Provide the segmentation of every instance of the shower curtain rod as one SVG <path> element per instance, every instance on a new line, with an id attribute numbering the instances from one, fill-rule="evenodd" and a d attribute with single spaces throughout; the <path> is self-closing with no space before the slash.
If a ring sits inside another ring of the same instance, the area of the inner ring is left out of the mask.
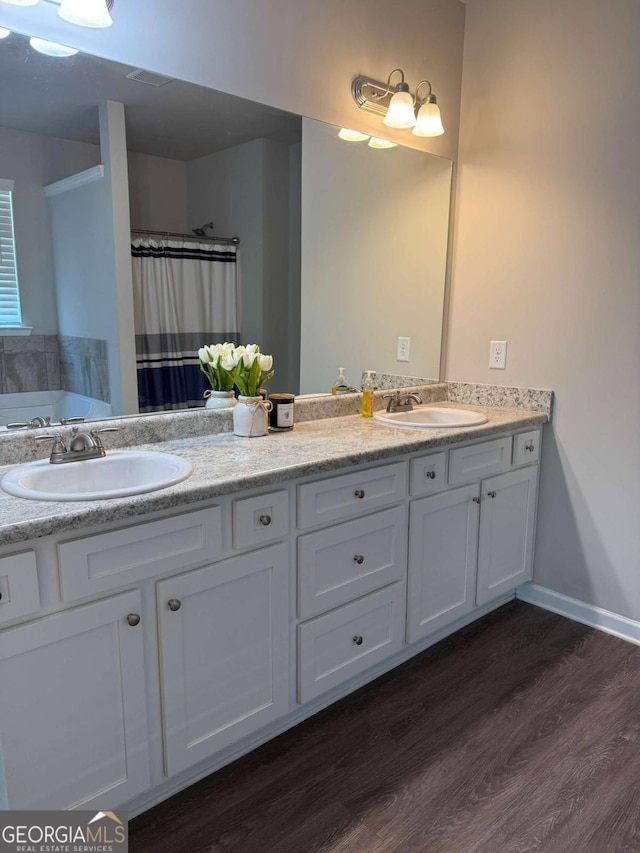
<path id="1" fill-rule="evenodd" d="M 167 238 L 172 237 L 191 240 L 195 242 L 214 242 L 232 244 L 236 246 L 240 244 L 240 237 L 219 237 L 215 236 L 209 237 L 198 237 L 197 235 L 155 230 L 131 229 L 132 234 L 150 235 L 163 237 Z"/>

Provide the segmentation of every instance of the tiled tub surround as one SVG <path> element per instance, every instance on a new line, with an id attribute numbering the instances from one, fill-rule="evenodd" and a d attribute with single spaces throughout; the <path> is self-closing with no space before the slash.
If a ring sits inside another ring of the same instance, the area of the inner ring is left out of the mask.
<path id="1" fill-rule="evenodd" d="M 43 391 L 66 390 L 110 403 L 107 344 L 105 340 L 81 337 L 46 335 L 0 336 L 0 394 L 11 394 Z"/>
<path id="2" fill-rule="evenodd" d="M 57 336 L 41 335 L 0 336 L 0 394 L 10 394 L 27 392 L 59 390 L 61 386 L 59 347 Z"/>
<path id="3" fill-rule="evenodd" d="M 111 402 L 108 367 L 108 352 L 106 340 L 61 335 L 59 339 L 61 384 L 62 389 L 107 402 Z"/>
<path id="4" fill-rule="evenodd" d="M 548 421 L 547 415 L 540 412 L 473 406 L 487 415 L 489 421 L 481 426 L 459 429 L 394 429 L 357 415 L 298 422 L 294 430 L 256 438 L 240 438 L 231 434 L 229 414 L 215 413 L 218 424 L 228 431 L 215 434 L 185 436 L 189 430 L 183 429 L 181 438 L 174 437 L 164 441 L 160 449 L 156 443 L 159 428 L 148 423 L 152 418 L 145 418 L 149 441 L 139 449 L 153 449 L 176 454 L 189 460 L 194 465 L 194 475 L 179 485 L 134 497 L 101 501 L 73 502 L 33 501 L 16 498 L 0 492 L 0 539 L 7 544 L 109 522 L 134 519 L 147 513 L 181 507 L 244 489 L 269 486 L 303 476 L 336 470 L 364 463 L 384 460 L 400 454 L 454 445 L 474 439 L 489 437 L 506 431 L 537 426 Z M 183 428 L 196 416 L 210 413 L 188 412 L 174 417 L 183 418 Z M 0 468 L 1 477 L 8 468 Z"/>

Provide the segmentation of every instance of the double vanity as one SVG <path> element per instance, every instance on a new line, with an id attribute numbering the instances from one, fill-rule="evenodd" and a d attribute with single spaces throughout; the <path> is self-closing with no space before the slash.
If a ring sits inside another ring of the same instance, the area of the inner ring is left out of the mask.
<path id="1" fill-rule="evenodd" d="M 260 744 L 508 600 L 531 575 L 538 478 L 544 411 L 457 404 L 445 402 L 450 411 L 469 410 L 486 422 L 469 426 L 422 429 L 397 427 L 355 415 L 307 419 L 288 432 L 245 440 L 225 431 L 141 445 L 141 451 L 164 451 L 194 467 L 190 477 L 161 490 L 107 500 L 50 502 L 0 495 L 0 734 L 11 809 L 128 808 L 135 815 Z"/>

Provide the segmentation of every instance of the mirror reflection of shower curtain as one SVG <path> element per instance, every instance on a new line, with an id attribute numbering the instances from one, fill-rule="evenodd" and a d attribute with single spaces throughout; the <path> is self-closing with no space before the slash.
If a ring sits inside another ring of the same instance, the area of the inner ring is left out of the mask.
<path id="1" fill-rule="evenodd" d="M 135 239 L 132 243 L 133 290 L 138 384 L 140 413 L 202 406 L 206 381 L 199 368 L 198 349 L 206 344 L 228 341 L 238 343 L 238 255 L 237 246 L 177 240 Z"/>

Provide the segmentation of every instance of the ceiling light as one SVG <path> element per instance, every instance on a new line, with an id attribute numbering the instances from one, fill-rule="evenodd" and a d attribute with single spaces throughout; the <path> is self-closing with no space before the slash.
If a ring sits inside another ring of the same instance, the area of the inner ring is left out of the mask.
<path id="1" fill-rule="evenodd" d="M 37 4 L 39 0 L 3 0 L 1 1 L 11 5 L 22 6 L 33 6 Z"/>
<path id="2" fill-rule="evenodd" d="M 1 27 L 0 28 L 0 40 L 5 38 L 7 37 L 11 34 L 11 30 Z"/>
<path id="3" fill-rule="evenodd" d="M 103 28 L 111 26 L 112 20 L 108 10 L 114 5 L 106 0 L 63 0 L 58 12 L 60 17 L 69 22 L 81 26 L 95 28 Z"/>
<path id="4" fill-rule="evenodd" d="M 392 142 L 381 138 L 371 137 L 368 143 L 368 146 L 377 149 L 387 149 L 397 147 L 397 143 Z"/>
<path id="5" fill-rule="evenodd" d="M 346 141 L 356 142 L 360 142 L 365 141 L 369 139 L 369 135 L 360 132 L 355 130 L 351 129 L 342 128 L 339 132 L 339 138 Z"/>
<path id="6" fill-rule="evenodd" d="M 73 56 L 79 52 L 78 49 L 71 48 L 57 43 L 41 39 L 34 37 L 30 37 L 30 44 L 33 49 L 42 54 L 53 57 L 62 58 Z"/>
<path id="7" fill-rule="evenodd" d="M 436 96 L 432 93 L 430 82 L 425 80 L 418 84 L 416 91 L 416 102 L 419 103 L 418 94 L 420 87 L 424 84 L 429 85 L 429 92 L 419 109 L 416 123 L 412 131 L 413 135 L 421 137 L 434 137 L 444 134 L 444 128 L 442 123 L 440 110 L 437 101 Z"/>

